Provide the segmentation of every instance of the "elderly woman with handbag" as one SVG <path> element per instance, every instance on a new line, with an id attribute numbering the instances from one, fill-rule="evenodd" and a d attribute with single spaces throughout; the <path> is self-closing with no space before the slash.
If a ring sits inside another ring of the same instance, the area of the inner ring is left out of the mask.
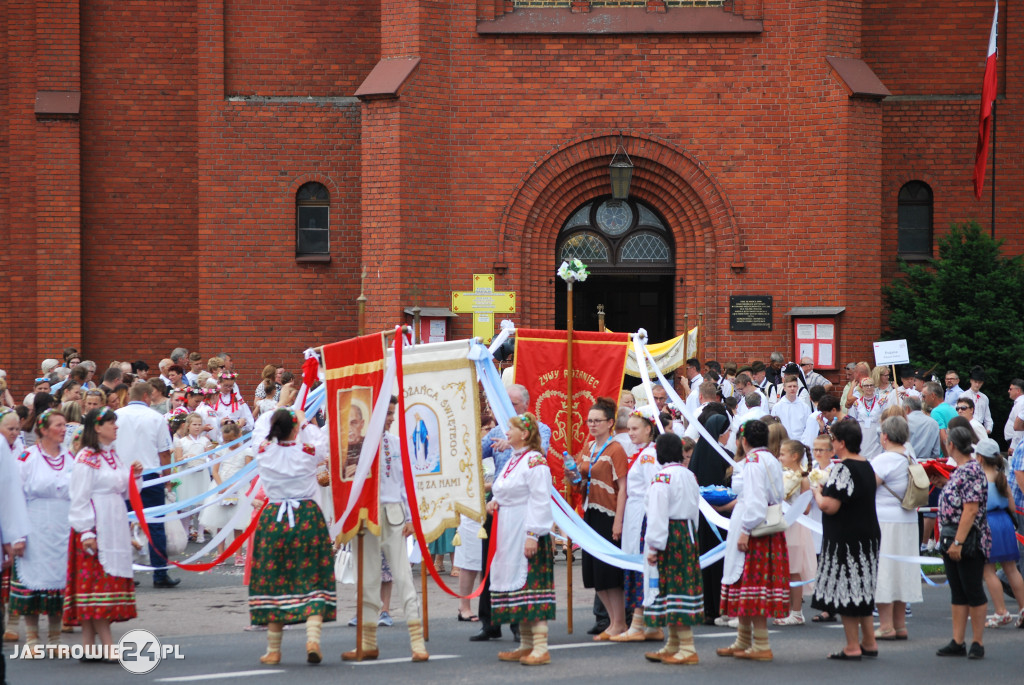
<path id="1" fill-rule="evenodd" d="M 940 544 L 951 594 L 953 636 L 951 641 L 935 653 L 939 656 L 967 656 L 971 659 L 979 659 L 984 657 L 983 634 L 986 619 L 987 599 L 983 586 L 984 567 L 991 544 L 991 535 L 986 515 L 988 491 L 988 482 L 982 467 L 973 456 L 972 432 L 969 428 L 958 426 L 949 430 L 946 443 L 947 452 L 956 464 L 956 468 L 943 485 L 938 476 L 933 476 L 933 484 L 943 486 L 939 501 L 938 523 L 940 527 Z M 969 614 L 972 626 L 972 643 L 968 651 L 965 641 L 966 625 Z"/>
<path id="2" fill-rule="evenodd" d="M 823 487 L 813 486 L 814 497 L 823 514 L 823 542 L 812 604 L 814 608 L 841 616 L 847 644 L 843 649 L 828 655 L 829 659 L 860 661 L 863 656 L 878 656 L 872 617 L 877 576 L 881 533 L 875 508 L 876 482 L 872 466 L 860 453 L 862 435 L 860 423 L 847 419 L 835 424 L 832 429 L 834 450 L 841 461 L 833 466 Z"/>
<path id="3" fill-rule="evenodd" d="M 746 457 L 733 468 L 732 487 L 737 494 L 726 541 L 726 555 L 722 582 L 720 614 L 738 617 L 737 638 L 731 646 L 716 650 L 719 656 L 770 662 L 773 658 L 768 638 L 767 619 L 787 617 L 790 609 L 789 584 L 789 562 L 784 521 L 781 517 L 781 503 L 784 491 L 782 466 L 766 448 L 768 441 L 768 426 L 758 419 L 742 424 L 737 437 Z"/>

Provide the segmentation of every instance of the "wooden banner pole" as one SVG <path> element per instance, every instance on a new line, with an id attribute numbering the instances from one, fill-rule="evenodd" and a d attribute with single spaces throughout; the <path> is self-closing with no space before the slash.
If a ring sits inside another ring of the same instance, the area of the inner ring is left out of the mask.
<path id="1" fill-rule="evenodd" d="M 422 605 L 422 619 L 424 640 L 429 642 L 429 622 L 428 599 L 428 574 L 426 570 L 427 559 L 421 559 L 421 583 Z"/>
<path id="2" fill-rule="evenodd" d="M 357 644 L 356 649 L 356 661 L 362 661 L 364 657 L 363 648 L 363 602 L 364 598 L 363 594 L 364 572 L 364 532 L 362 520 L 360 521 L 359 528 L 357 535 L 357 596 L 356 619 L 357 634 L 356 635 Z"/>
<path id="3" fill-rule="evenodd" d="M 572 384 L 573 360 L 572 356 L 573 348 L 573 284 L 570 280 L 567 284 L 567 343 L 566 418 L 566 450 L 572 455 L 573 447 L 573 422 L 573 395 Z M 573 634 L 573 561 L 572 542 L 570 538 L 566 537 L 567 573 L 567 634 Z M 572 503 L 571 485 L 567 476 L 564 480 L 565 498 L 567 502 Z"/>

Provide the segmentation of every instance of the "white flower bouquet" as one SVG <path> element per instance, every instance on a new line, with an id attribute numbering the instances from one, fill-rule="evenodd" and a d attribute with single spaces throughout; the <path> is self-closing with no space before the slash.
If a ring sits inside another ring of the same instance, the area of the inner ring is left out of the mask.
<path id="1" fill-rule="evenodd" d="M 561 278 L 568 284 L 585 281 L 589 274 L 586 265 L 578 259 L 573 259 L 571 262 L 563 261 L 556 273 Z"/>

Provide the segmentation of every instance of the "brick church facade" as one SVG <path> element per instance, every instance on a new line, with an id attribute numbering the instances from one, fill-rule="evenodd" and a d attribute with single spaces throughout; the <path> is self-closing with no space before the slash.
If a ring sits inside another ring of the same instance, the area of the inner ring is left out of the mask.
<path id="1" fill-rule="evenodd" d="M 406 307 L 449 307 L 453 290 L 470 290 L 474 273 L 495 274 L 495 288 L 517 293 L 516 323 L 539 328 L 565 325 L 565 300 L 554 273 L 563 256 L 583 255 L 595 273 L 574 298 L 577 326 L 594 328 L 593 304 L 607 300 L 608 328 L 625 331 L 649 319 L 653 337 L 674 335 L 700 321 L 704 354 L 725 360 L 763 358 L 775 348 L 792 357 L 794 307 L 840 309 L 835 364 L 867 358 L 884 325 L 881 288 L 897 270 L 897 256 L 926 257 L 951 223 L 974 219 L 990 227 L 992 168 L 996 169 L 995 235 L 1020 252 L 1023 127 L 1020 87 L 1022 28 L 1012 7 L 1000 17 L 997 143 L 982 201 L 974 199 L 971 182 L 984 58 L 993 10 L 992 0 L 282 0 L 273 4 L 248 0 L 6 0 L 0 20 L 0 232 L 3 236 L 0 294 L 0 364 L 22 392 L 39 361 L 72 344 L 96 361 L 143 358 L 153 364 L 177 344 L 208 354 L 227 349 L 252 385 L 265 362 L 297 363 L 302 348 L 355 335 L 362 271 L 370 330 L 404 320 Z M 730 330 L 730 295 L 772 296 L 772 330 L 752 333 Z M 628 202 L 610 202 L 609 163 L 620 144 L 634 166 Z M 470 316 L 450 320 L 449 338 L 471 335 Z"/>

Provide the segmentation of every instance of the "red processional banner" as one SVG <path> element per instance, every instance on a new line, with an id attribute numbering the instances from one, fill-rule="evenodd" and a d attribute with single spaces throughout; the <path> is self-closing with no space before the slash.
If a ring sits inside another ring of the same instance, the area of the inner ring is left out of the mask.
<path id="1" fill-rule="evenodd" d="M 565 449 L 574 455 L 579 454 L 588 438 L 586 419 L 591 406 L 598 397 L 607 397 L 617 404 L 622 384 L 629 342 L 628 333 L 573 331 L 572 366 L 572 436 L 570 444 L 567 434 L 566 407 L 568 368 L 567 350 L 567 330 L 518 329 L 516 336 L 515 361 L 515 381 L 528 389 L 530 398 L 530 410 L 552 429 L 551 448 L 559 456 Z"/>
<path id="2" fill-rule="evenodd" d="M 380 392 L 384 377 L 386 340 L 378 333 L 323 346 L 322 354 L 326 383 L 326 410 L 330 435 L 330 469 L 332 494 L 335 516 L 339 517 L 345 512 L 355 482 L 354 477 L 374 405 Z M 358 501 L 342 525 L 341 538 L 346 541 L 357 533 L 361 522 L 375 535 L 380 535 L 379 516 L 379 482 L 377 456 L 371 470 L 358 493 Z"/>

